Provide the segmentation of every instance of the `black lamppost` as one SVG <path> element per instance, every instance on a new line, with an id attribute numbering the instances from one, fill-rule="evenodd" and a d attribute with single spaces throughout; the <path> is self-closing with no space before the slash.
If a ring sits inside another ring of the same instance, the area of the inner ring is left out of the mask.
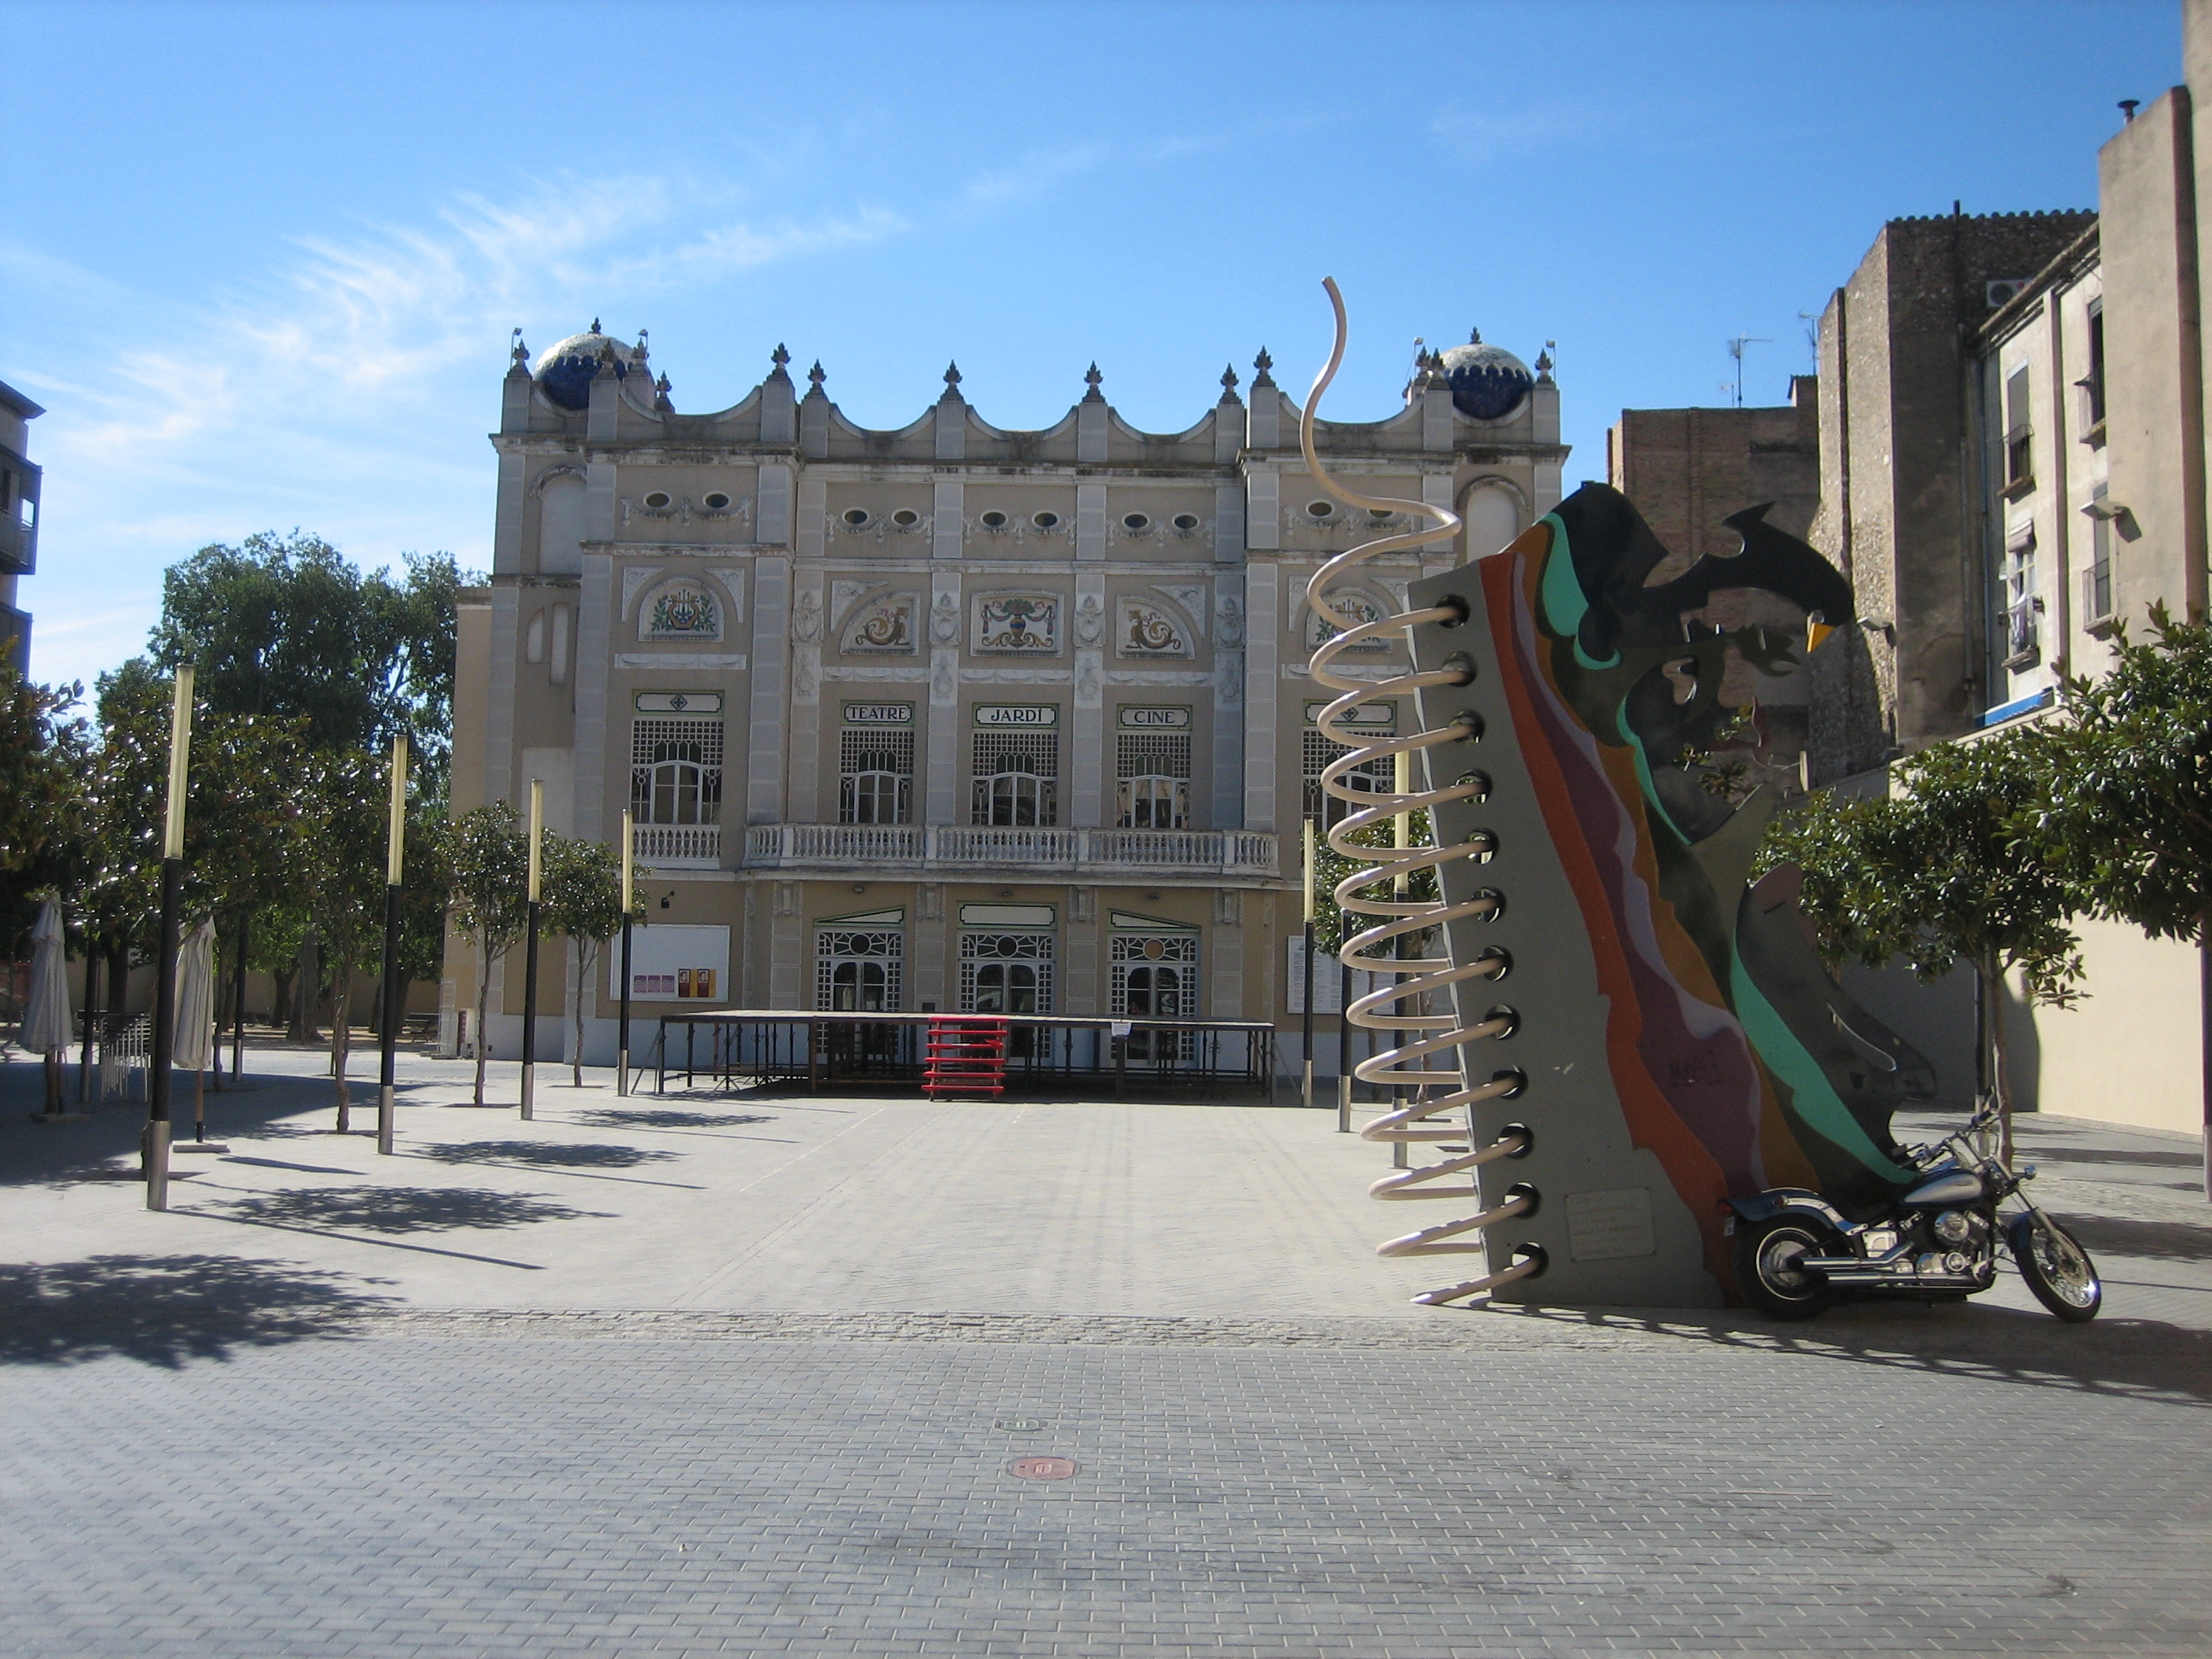
<path id="1" fill-rule="evenodd" d="M 538 942 L 541 918 L 541 895 L 543 781 L 532 779 L 530 787 L 526 891 L 527 910 L 520 1088 L 520 1118 L 527 1121 L 534 1117 L 534 1050 L 538 987 Z"/>
<path id="2" fill-rule="evenodd" d="M 144 1133 L 142 1158 L 147 1185 L 147 1208 L 166 1211 L 170 1163 L 170 1093 L 186 781 L 194 678 L 193 665 L 179 665 L 173 685 L 170 761 L 161 877 L 157 979 L 149 1060 L 149 1120 Z"/>
<path id="3" fill-rule="evenodd" d="M 632 811 L 625 808 L 622 815 L 620 853 L 621 861 L 621 925 L 617 1096 L 627 1096 L 629 1089 L 629 1060 L 632 984 L 634 816 Z"/>
<path id="4" fill-rule="evenodd" d="M 388 830 L 382 999 L 383 1012 L 377 1127 L 378 1152 L 388 1155 L 394 1152 L 396 1042 L 403 1016 L 401 1006 L 400 937 L 409 739 L 399 734 L 393 738 Z"/>
<path id="5" fill-rule="evenodd" d="M 1310 818 L 1303 820 L 1303 915 L 1304 933 L 1302 1009 L 1303 1105 L 1310 1109 L 1314 1104 L 1315 1062 L 1313 1055 L 1314 1024 L 1316 851 L 1314 823 Z"/>

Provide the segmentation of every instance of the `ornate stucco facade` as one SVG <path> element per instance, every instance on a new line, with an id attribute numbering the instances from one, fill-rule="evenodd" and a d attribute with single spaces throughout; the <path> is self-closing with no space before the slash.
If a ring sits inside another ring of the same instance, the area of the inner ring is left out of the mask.
<path id="1" fill-rule="evenodd" d="M 903 429 L 866 430 L 839 412 L 818 366 L 796 386 L 780 347 L 767 380 L 730 410 L 678 414 L 645 352 L 593 328 L 531 362 L 519 343 L 504 386 L 492 582 L 465 599 L 453 787 L 457 810 L 544 785 L 551 828 L 613 844 L 625 805 L 638 816 L 637 859 L 655 870 L 635 977 L 636 1018 L 696 1007 L 965 1009 L 976 1000 L 1085 1015 L 1152 1011 L 1294 1024 L 1285 972 L 1297 924 L 1297 836 L 1321 757 L 1309 714 L 1324 697 L 1304 671 L 1316 635 L 1300 601 L 1311 571 L 1376 527 L 1323 499 L 1298 458 L 1296 407 L 1260 355 L 1249 387 L 1224 373 L 1218 401 L 1183 432 L 1139 432 L 1105 401 L 1097 369 L 1066 418 L 1038 432 L 995 428 L 963 399 L 954 369 L 934 405 Z M 1355 617 L 1401 609 L 1407 581 L 1507 542 L 1560 495 L 1558 391 L 1547 370 L 1479 343 L 1424 360 L 1387 419 L 1321 424 L 1322 449 L 1356 488 L 1457 507 L 1468 522 L 1459 545 L 1392 563 L 1341 598 Z M 588 989 L 587 1056 L 611 1054 L 613 986 L 603 971 Z M 490 1031 L 496 1053 L 516 1052 L 520 961 L 507 966 Z M 448 953 L 447 1007 L 469 1006 L 475 969 L 459 941 Z M 552 951 L 541 1007 L 559 1009 L 561 957 Z M 1395 648 L 1364 659 L 1378 680 L 1403 659 Z M 557 1053 L 563 1020 L 542 1023 L 541 1056 Z"/>

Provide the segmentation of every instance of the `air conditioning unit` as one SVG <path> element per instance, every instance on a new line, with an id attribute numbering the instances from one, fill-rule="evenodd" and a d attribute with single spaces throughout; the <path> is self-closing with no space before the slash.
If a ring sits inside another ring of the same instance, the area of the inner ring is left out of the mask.
<path id="1" fill-rule="evenodd" d="M 2027 278 L 1996 279 L 1985 281 L 1984 287 L 1986 306 L 1992 311 L 2000 308 L 2017 297 L 2028 286 Z"/>

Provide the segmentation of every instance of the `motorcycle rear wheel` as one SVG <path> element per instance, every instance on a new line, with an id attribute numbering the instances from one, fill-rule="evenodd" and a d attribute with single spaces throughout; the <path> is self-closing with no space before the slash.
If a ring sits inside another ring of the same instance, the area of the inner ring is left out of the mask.
<path id="1" fill-rule="evenodd" d="M 1783 1321 L 1800 1321 L 1815 1316 L 1837 1301 L 1838 1294 L 1821 1274 L 1800 1268 L 1794 1265 L 1805 1255 L 1825 1254 L 1832 1241 L 1821 1230 L 1796 1217 L 1784 1215 L 1741 1226 L 1736 1236 L 1735 1264 L 1739 1285 L 1752 1304 L 1768 1317 Z"/>
<path id="2" fill-rule="evenodd" d="M 2087 1249 L 2057 1221 L 2039 1211 L 2018 1218 L 2009 1228 L 2008 1242 L 2025 1280 L 2040 1304 L 2061 1322 L 2083 1324 L 2095 1318 L 2102 1304 L 2101 1282 Z"/>

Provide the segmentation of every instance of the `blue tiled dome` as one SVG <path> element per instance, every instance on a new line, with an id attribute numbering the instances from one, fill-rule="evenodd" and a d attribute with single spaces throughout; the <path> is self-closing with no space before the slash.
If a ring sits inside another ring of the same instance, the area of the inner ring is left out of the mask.
<path id="1" fill-rule="evenodd" d="M 1478 331 L 1468 344 L 1447 349 L 1440 359 L 1457 409 L 1472 419 L 1496 420 L 1512 413 L 1521 404 L 1535 381 L 1528 366 L 1508 350 L 1481 343 Z"/>
<path id="2" fill-rule="evenodd" d="M 626 376 L 629 365 L 629 347 L 601 332 L 596 319 L 591 330 L 561 340 L 540 356 L 533 376 L 553 402 L 571 410 L 582 410 L 588 406 L 590 384 L 596 374 L 603 349 L 611 348 L 617 376 Z"/>

